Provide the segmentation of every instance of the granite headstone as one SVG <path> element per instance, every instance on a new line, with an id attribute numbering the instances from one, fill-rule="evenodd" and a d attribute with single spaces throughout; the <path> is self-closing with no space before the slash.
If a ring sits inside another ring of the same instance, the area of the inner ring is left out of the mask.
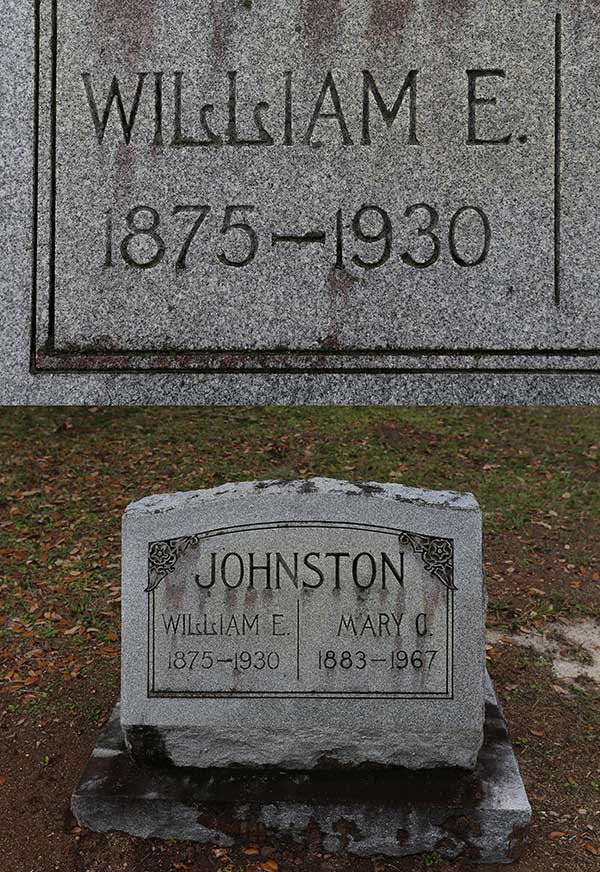
<path id="1" fill-rule="evenodd" d="M 484 654 L 485 597 L 482 574 L 480 509 L 472 495 L 418 490 L 397 485 L 359 484 L 319 478 L 294 482 L 244 482 L 201 491 L 145 498 L 127 507 L 123 522 L 122 724 L 129 747 L 140 760 L 158 755 L 180 766 L 273 766 L 306 769 L 318 766 L 399 765 L 412 768 L 443 766 L 474 767 L 483 741 L 485 659 Z"/>
<path id="2" fill-rule="evenodd" d="M 128 506 L 123 521 L 122 695 L 73 794 L 71 807 L 79 823 L 97 831 L 123 830 L 136 836 L 188 839 L 222 845 L 296 843 L 329 852 L 392 856 L 435 851 L 449 860 L 462 855 L 485 863 L 512 862 L 522 851 L 531 812 L 500 708 L 485 670 L 484 645 L 485 592 L 482 578 L 481 514 L 473 495 L 316 478 L 303 481 L 242 482 L 202 491 L 148 497 Z"/>

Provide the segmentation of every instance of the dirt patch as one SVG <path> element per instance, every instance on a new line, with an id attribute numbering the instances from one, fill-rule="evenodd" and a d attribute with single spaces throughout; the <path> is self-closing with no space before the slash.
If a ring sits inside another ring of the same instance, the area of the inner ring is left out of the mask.
<path id="1" fill-rule="evenodd" d="M 600 623 L 589 621 L 573 624 L 564 623 L 556 624 L 547 632 L 525 629 L 518 633 L 507 635 L 495 630 L 488 631 L 487 637 L 492 646 L 511 644 L 531 649 L 539 654 L 543 655 L 551 661 L 554 674 L 557 678 L 579 682 L 583 679 L 588 679 L 600 688 Z"/>

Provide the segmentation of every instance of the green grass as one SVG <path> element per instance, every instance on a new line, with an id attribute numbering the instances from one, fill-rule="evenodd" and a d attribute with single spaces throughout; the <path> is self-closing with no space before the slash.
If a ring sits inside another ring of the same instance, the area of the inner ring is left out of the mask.
<path id="1" fill-rule="evenodd" d="M 592 520 L 600 518 L 597 459 L 600 439 L 600 409 L 366 408 L 216 408 L 40 409 L 5 409 L 0 412 L 0 513 L 10 524 L 0 529 L 5 546 L 0 591 L 6 612 L 25 621 L 40 620 L 43 596 L 51 599 L 51 609 L 74 623 L 80 620 L 102 630 L 115 623 L 107 616 L 106 586 L 118 584 L 120 517 L 127 503 L 149 493 L 209 487 L 231 480 L 304 477 L 320 475 L 361 480 L 397 481 L 412 486 L 473 491 L 484 511 L 486 544 L 501 536 L 530 537 L 528 547 L 519 551 L 519 566 L 525 572 L 546 548 L 533 540 L 536 532 L 551 539 L 554 550 L 565 549 L 565 557 L 578 567 L 597 568 L 598 556 L 584 536 Z M 554 595 L 535 608 L 556 613 L 579 609 L 581 617 L 594 612 L 568 595 L 562 603 Z M 492 604 L 513 629 L 529 618 L 501 601 Z M 51 621 L 42 634 L 51 640 L 57 633 Z"/>

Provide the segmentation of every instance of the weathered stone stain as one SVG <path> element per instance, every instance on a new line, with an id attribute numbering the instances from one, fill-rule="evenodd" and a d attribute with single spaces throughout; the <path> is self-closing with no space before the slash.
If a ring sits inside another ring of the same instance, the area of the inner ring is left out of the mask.
<path id="1" fill-rule="evenodd" d="M 342 17 L 342 5 L 341 0 L 302 0 L 302 14 L 305 42 L 308 54 L 312 56 L 319 55 L 322 50 L 330 46 L 335 40 Z"/>
<path id="2" fill-rule="evenodd" d="M 347 293 L 358 280 L 355 276 L 352 275 L 345 269 L 332 268 L 329 272 L 327 278 L 327 285 L 332 291 L 344 294 Z"/>
<path id="3" fill-rule="evenodd" d="M 371 41 L 377 44 L 387 41 L 400 43 L 408 12 L 409 0 L 370 0 L 368 26 L 368 35 Z"/>
<path id="4" fill-rule="evenodd" d="M 167 751 L 163 736 L 157 727 L 149 725 L 137 725 L 129 728 L 127 735 L 130 755 L 137 762 L 143 764 L 149 764 L 153 766 L 172 766 L 172 761 Z"/>
<path id="5" fill-rule="evenodd" d="M 100 48 L 100 55 L 104 55 L 104 50 L 103 42 L 117 40 L 121 51 L 134 70 L 138 61 L 151 46 L 154 30 L 154 8 L 157 0 L 99 0 L 95 0 L 95 8 L 94 19 L 96 35 L 96 40 Z"/>
<path id="6" fill-rule="evenodd" d="M 244 10 L 236 0 L 209 0 L 209 10 L 212 32 L 210 36 L 210 44 L 214 59 L 218 63 L 223 63 L 227 48 L 236 26 L 236 13 L 241 14 Z"/>
<path id="7" fill-rule="evenodd" d="M 360 830 L 354 821 L 344 817 L 342 817 L 335 822 L 334 829 L 340 836 L 339 847 L 341 853 L 346 853 L 352 842 L 360 841 L 362 837 Z"/>

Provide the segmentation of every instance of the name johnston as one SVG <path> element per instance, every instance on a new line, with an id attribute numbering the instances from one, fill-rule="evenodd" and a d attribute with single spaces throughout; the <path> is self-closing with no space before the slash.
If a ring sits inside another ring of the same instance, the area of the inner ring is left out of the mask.
<path id="1" fill-rule="evenodd" d="M 343 551 L 282 553 L 278 551 L 257 553 L 253 552 L 222 551 L 202 554 L 194 581 L 199 590 L 206 591 L 221 586 L 231 590 L 243 587 L 249 589 L 280 590 L 283 584 L 285 589 L 317 589 L 322 587 L 339 590 L 348 586 L 363 590 L 367 590 L 373 587 L 383 589 L 404 585 L 404 551 L 393 556 L 383 551 L 376 553 L 364 551 L 354 553 Z"/>

